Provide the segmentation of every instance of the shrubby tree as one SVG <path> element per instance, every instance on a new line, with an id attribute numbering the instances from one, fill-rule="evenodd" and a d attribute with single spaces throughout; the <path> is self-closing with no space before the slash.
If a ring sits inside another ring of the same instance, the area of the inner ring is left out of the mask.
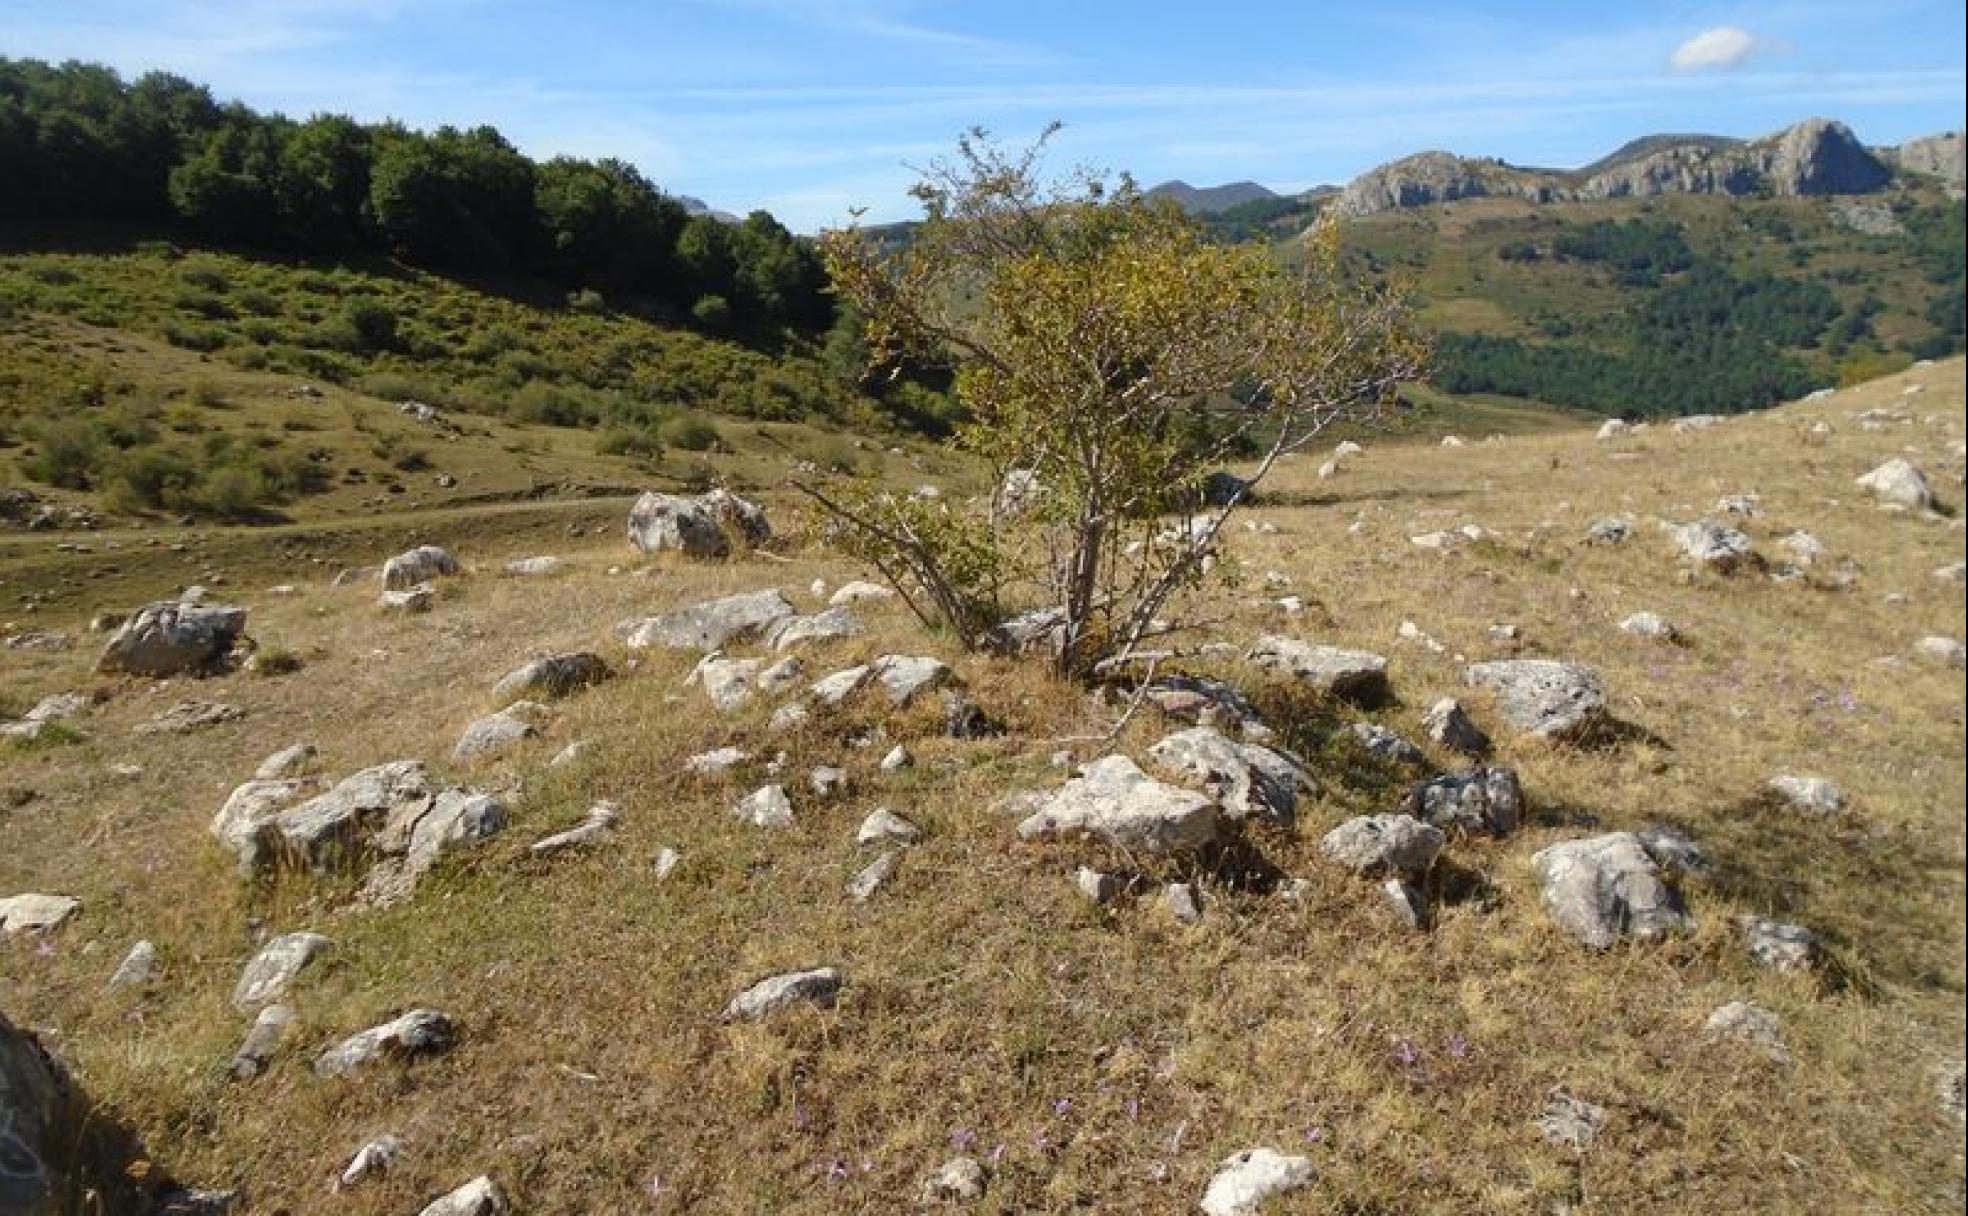
<path id="1" fill-rule="evenodd" d="M 1176 593 L 1196 583 L 1223 523 L 1279 461 L 1340 420 L 1370 418 L 1418 373 L 1423 354 L 1400 298 L 1343 278 L 1330 229 L 1310 236 L 1304 270 L 1285 270 L 1260 247 L 1222 247 L 1174 205 L 1145 198 L 1125 177 L 1115 186 L 1084 172 L 1056 184 L 1042 180 L 1038 161 L 1046 139 L 1015 155 L 974 130 L 914 188 L 926 221 L 907 248 L 883 247 L 853 227 L 824 234 L 824 256 L 840 297 L 865 317 L 866 340 L 876 362 L 948 363 L 967 417 L 957 442 L 986 460 L 1000 489 L 986 509 L 887 494 L 872 486 L 801 485 L 834 520 L 847 543 L 878 566 L 926 622 L 950 626 L 969 646 L 982 644 L 1000 615 L 1021 599 L 1053 609 L 1056 667 L 1082 676 L 1140 646 Z M 1205 496 L 1206 483 L 1227 459 L 1249 455 L 1249 477 L 1227 495 Z"/>

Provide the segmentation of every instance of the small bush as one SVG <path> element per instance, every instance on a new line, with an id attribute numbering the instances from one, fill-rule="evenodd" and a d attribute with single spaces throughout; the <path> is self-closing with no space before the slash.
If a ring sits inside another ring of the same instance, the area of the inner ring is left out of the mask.
<path id="1" fill-rule="evenodd" d="M 228 335 L 223 329 L 213 326 L 170 322 L 163 327 L 163 335 L 168 343 L 181 348 L 206 353 L 217 351 L 228 343 Z"/>
<path id="2" fill-rule="evenodd" d="M 35 454 L 21 464 L 23 471 L 33 480 L 66 489 L 83 490 L 93 487 L 103 461 L 104 445 L 96 427 L 85 419 L 69 417 L 49 420 L 29 431 L 36 445 Z"/>
<path id="3" fill-rule="evenodd" d="M 597 452 L 603 455 L 627 456 L 650 460 L 660 459 L 664 450 L 663 442 L 654 430 L 644 427 L 635 427 L 616 425 L 603 431 L 595 444 Z"/>
<path id="4" fill-rule="evenodd" d="M 589 315 L 597 315 L 606 311 L 605 300 L 601 293 L 592 289 L 581 289 L 569 293 L 567 298 L 568 308 L 574 312 Z"/>
<path id="5" fill-rule="evenodd" d="M 215 267 L 204 265 L 188 265 L 179 270 L 178 276 L 180 280 L 190 286 L 212 293 L 226 293 L 231 285 L 226 275 Z"/>
<path id="6" fill-rule="evenodd" d="M 269 647 L 256 652 L 251 661 L 252 670 L 261 677 L 277 677 L 295 673 L 302 669 L 304 661 L 297 653 L 280 647 Z"/>
<path id="7" fill-rule="evenodd" d="M 721 451 L 728 449 L 716 426 L 706 419 L 694 416 L 682 416 L 671 420 L 661 430 L 662 439 L 668 445 L 683 451 L 694 452 Z"/>

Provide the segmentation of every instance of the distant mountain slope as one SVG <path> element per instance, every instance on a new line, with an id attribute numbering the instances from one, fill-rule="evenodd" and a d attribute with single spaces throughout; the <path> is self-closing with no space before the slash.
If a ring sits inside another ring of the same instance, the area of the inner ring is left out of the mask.
<path id="1" fill-rule="evenodd" d="M 1180 180 L 1172 180 L 1152 187 L 1146 193 L 1151 197 L 1165 197 L 1173 199 L 1183 210 L 1192 214 L 1215 214 L 1249 202 L 1279 198 L 1277 193 L 1255 182 L 1241 181 L 1206 187 L 1196 187 Z"/>
<path id="2" fill-rule="evenodd" d="M 1519 198 L 1541 203 L 1684 194 L 1801 196 L 1868 193 L 1883 188 L 1893 177 L 1887 162 L 1863 145 L 1844 123 L 1814 117 L 1760 139 L 1744 141 L 1701 135 L 1656 135 L 1635 140 L 1606 157 L 1575 171 L 1521 168 L 1498 160 L 1465 157 L 1442 151 L 1425 152 L 1381 165 L 1350 182 L 1335 204 L 1338 214 L 1356 218 L 1389 210 L 1478 197 Z M 1910 168 L 1947 164 L 1946 147 L 1929 149 L 1923 140 Z"/>

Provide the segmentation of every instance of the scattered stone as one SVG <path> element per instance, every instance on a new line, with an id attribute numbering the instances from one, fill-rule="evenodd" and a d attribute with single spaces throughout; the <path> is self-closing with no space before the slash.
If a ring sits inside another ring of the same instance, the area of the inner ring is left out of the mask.
<path id="1" fill-rule="evenodd" d="M 724 776 L 740 765 L 752 759 L 751 754 L 733 746 L 725 746 L 689 757 L 685 762 L 685 770 L 695 776 L 706 778 L 716 778 Z"/>
<path id="2" fill-rule="evenodd" d="M 351 1036 L 318 1057 L 314 1065 L 316 1075 L 326 1077 L 346 1075 L 387 1056 L 403 1059 L 441 1052 L 451 1047 L 456 1037 L 452 1021 L 442 1013 L 423 1008 L 407 1012 L 388 1022 Z"/>
<path id="3" fill-rule="evenodd" d="M 1171 882 L 1164 887 L 1164 904 L 1177 923 L 1186 926 L 1192 926 L 1200 923 L 1203 917 L 1198 891 L 1193 884 L 1184 882 Z"/>
<path id="4" fill-rule="evenodd" d="M 766 640 L 776 651 L 783 651 L 810 643 L 836 640 L 865 634 L 867 628 L 849 606 L 835 606 L 813 615 L 782 618 L 766 630 Z"/>
<path id="5" fill-rule="evenodd" d="M 864 819 L 857 832 L 857 843 L 861 845 L 891 841 L 912 845 L 922 837 L 922 830 L 918 825 L 886 808 L 877 808 Z"/>
<path id="6" fill-rule="evenodd" d="M 1610 418 L 1604 421 L 1596 433 L 1596 438 L 1600 440 L 1608 440 L 1625 436 L 1631 433 L 1632 429 L 1631 425 L 1623 420 L 1615 418 Z"/>
<path id="7" fill-rule="evenodd" d="M 464 731 L 452 752 L 452 760 L 462 763 L 493 758 L 525 740 L 537 737 L 539 731 L 532 723 L 513 711 L 517 706 L 509 706 L 501 711 L 475 720 Z M 516 704 L 521 706 L 532 704 L 523 701 Z"/>
<path id="8" fill-rule="evenodd" d="M 1492 742 L 1470 719 L 1459 702 L 1453 698 L 1442 698 L 1434 703 L 1422 718 L 1422 726 L 1425 734 L 1436 744 L 1467 755 L 1479 757 L 1488 753 Z"/>
<path id="9" fill-rule="evenodd" d="M 535 696 L 551 699 L 563 697 L 581 689 L 607 680 L 614 674 L 600 656 L 590 652 L 574 652 L 547 656 L 531 660 L 499 680 L 493 691 L 494 699 L 502 703 Z"/>
<path id="10" fill-rule="evenodd" d="M 1004 724 L 991 716 L 982 707 L 960 692 L 945 691 L 944 736 L 951 739 L 968 740 L 1000 737 L 1007 732 Z"/>
<path id="11" fill-rule="evenodd" d="M 987 649 L 1010 656 L 1021 656 L 1034 653 L 1043 648 L 1057 649 L 1066 619 L 1064 609 L 1055 607 L 1028 610 L 1001 622 L 985 633 L 981 643 Z"/>
<path id="12" fill-rule="evenodd" d="M 1718 500 L 1715 509 L 1717 513 L 1742 518 L 1755 518 L 1760 515 L 1760 497 L 1752 493 L 1726 496 Z"/>
<path id="13" fill-rule="evenodd" d="M 1630 539 L 1633 533 L 1633 526 L 1629 520 L 1619 517 L 1606 517 L 1596 521 L 1586 530 L 1586 543 L 1596 544 L 1619 545 Z"/>
<path id="14" fill-rule="evenodd" d="M 96 664 L 98 671 L 162 677 L 183 674 L 210 674 L 222 665 L 245 628 L 247 614 L 244 608 L 225 606 L 193 606 L 174 601 L 158 601 L 141 608 L 112 634 Z"/>
<path id="15" fill-rule="evenodd" d="M 9 635 L 5 641 L 6 648 L 12 650 L 43 652 L 59 652 L 69 650 L 73 643 L 69 635 L 61 631 L 32 629 Z"/>
<path id="16" fill-rule="evenodd" d="M 147 940 L 139 940 L 128 951 L 108 982 L 108 988 L 115 989 L 146 986 L 155 978 L 158 968 L 158 952 L 154 944 Z"/>
<path id="17" fill-rule="evenodd" d="M 1677 418 L 1671 428 L 1676 433 L 1692 433 L 1720 425 L 1724 420 L 1721 416 L 1710 414 L 1696 414 Z"/>
<path id="18" fill-rule="evenodd" d="M 1684 832 L 1676 828 L 1656 825 L 1643 829 L 1635 834 L 1641 846 L 1656 863 L 1665 870 L 1688 875 L 1706 875 L 1710 869 L 1710 863 L 1705 852 L 1699 844 Z"/>
<path id="19" fill-rule="evenodd" d="M 914 764 L 913 756 L 903 744 L 896 744 L 882 759 L 878 765 L 881 772 L 897 772 Z"/>
<path id="20" fill-rule="evenodd" d="M 978 1161 L 968 1156 L 959 1156 L 944 1163 L 924 1182 L 918 1202 L 923 1206 L 934 1206 L 952 1203 L 972 1202 L 982 1199 L 985 1193 L 987 1177 L 984 1169 Z"/>
<path id="21" fill-rule="evenodd" d="M 231 998 L 235 1008 L 245 1010 L 264 1005 L 283 996 L 293 980 L 312 960 L 332 947 L 331 940 L 319 934 L 303 931 L 282 935 L 267 941 L 248 963 L 237 982 Z"/>
<path id="22" fill-rule="evenodd" d="M 1383 814 L 1354 817 L 1325 834 L 1320 846 L 1325 856 L 1365 877 L 1391 876 L 1410 879 L 1423 879 L 1434 866 L 1446 839 L 1441 829 L 1405 814 Z"/>
<path id="23" fill-rule="evenodd" d="M 383 1174 L 394 1164 L 401 1151 L 400 1141 L 394 1135 L 384 1135 L 368 1142 L 359 1149 L 339 1177 L 337 1189 L 345 1189 L 356 1185 L 369 1177 Z"/>
<path id="24" fill-rule="evenodd" d="M 1801 567 L 1809 567 L 1825 554 L 1827 548 L 1813 534 L 1803 530 L 1796 530 L 1779 539 L 1777 543 L 1786 553 L 1794 563 Z"/>
<path id="25" fill-rule="evenodd" d="M 1935 1089 L 1939 1105 L 1944 1113 L 1952 1115 L 1958 1122 L 1968 1116 L 1968 1069 L 1958 1061 L 1935 1070 Z"/>
<path id="26" fill-rule="evenodd" d="M 1704 519 L 1669 528 L 1669 534 L 1685 558 L 1699 566 L 1709 568 L 1724 574 L 1760 564 L 1752 543 L 1744 533 L 1711 520 Z"/>
<path id="27" fill-rule="evenodd" d="M 896 597 L 896 592 L 887 586 L 864 581 L 851 581 L 838 588 L 829 599 L 829 605 L 837 607 L 866 602 L 882 602 Z"/>
<path id="28" fill-rule="evenodd" d="M 619 807 L 613 802 L 599 801 L 589 808 L 582 823 L 573 828 L 546 837 L 533 843 L 529 848 L 531 856 L 544 858 L 569 849 L 586 846 L 606 836 L 612 829 L 619 816 Z"/>
<path id="29" fill-rule="evenodd" d="M 246 711 L 237 706 L 223 703 L 188 700 L 179 702 L 159 713 L 149 721 L 134 728 L 136 733 L 142 735 L 173 734 L 186 734 L 209 727 L 239 720 L 246 716 Z"/>
<path id="30" fill-rule="evenodd" d="M 508 561 L 503 569 L 509 575 L 520 577 L 546 577 L 560 574 L 567 569 L 567 563 L 559 557 L 546 555 Z"/>
<path id="31" fill-rule="evenodd" d="M 401 589 L 386 589 L 378 596 L 378 605 L 387 610 L 408 614 L 417 614 L 429 612 L 435 604 L 436 594 L 435 589 L 431 584 L 424 583 Z"/>
<path id="32" fill-rule="evenodd" d="M 674 847 L 664 846 L 659 851 L 653 863 L 653 868 L 656 878 L 660 881 L 667 878 L 683 861 L 683 854 Z"/>
<path id="33" fill-rule="evenodd" d="M 793 807 L 783 785 L 770 784 L 755 791 L 737 803 L 731 810 L 734 815 L 757 827 L 774 828 L 790 826 L 793 821 Z"/>
<path id="34" fill-rule="evenodd" d="M 274 753 L 261 762 L 254 774 L 255 781 L 279 781 L 297 777 L 305 773 L 317 755 L 317 750 L 311 743 L 295 743 Z"/>
<path id="35" fill-rule="evenodd" d="M 1387 660 L 1380 655 L 1303 642 L 1295 639 L 1273 635 L 1260 638 L 1246 657 L 1249 661 L 1263 669 L 1282 672 L 1306 681 L 1319 690 L 1344 698 L 1372 699 L 1384 696 L 1388 690 L 1386 675 Z"/>
<path id="36" fill-rule="evenodd" d="M 1350 724 L 1349 732 L 1369 754 L 1395 763 L 1417 765 L 1425 762 L 1425 756 L 1419 748 L 1392 730 L 1374 723 L 1362 721 Z"/>
<path id="37" fill-rule="evenodd" d="M 1551 1091 L 1547 1107 L 1534 1122 L 1546 1141 L 1552 1145 L 1582 1150 L 1590 1145 L 1606 1124 L 1607 1113 L 1603 1107 L 1573 1096 L 1558 1088 Z"/>
<path id="38" fill-rule="evenodd" d="M 1834 815 L 1845 807 L 1846 800 L 1843 791 L 1833 782 L 1826 778 L 1811 776 L 1781 775 L 1769 781 L 1769 787 L 1794 809 L 1817 815 Z"/>
<path id="39" fill-rule="evenodd" d="M 1425 927 L 1427 920 L 1426 900 L 1420 888 L 1414 882 L 1395 876 L 1390 876 L 1381 881 L 1380 888 L 1384 903 L 1403 925 L 1412 930 L 1420 930 Z"/>
<path id="40" fill-rule="evenodd" d="M 847 894 L 857 902 L 864 902 L 871 898 L 893 875 L 899 865 L 900 851 L 889 851 L 881 854 L 854 876 L 847 886 Z"/>
<path id="41" fill-rule="evenodd" d="M 261 1010 L 229 1064 L 229 1072 L 234 1079 L 242 1081 L 251 1080 L 263 1072 L 297 1015 L 291 1006 L 275 1003 Z"/>
<path id="42" fill-rule="evenodd" d="M 1212 727 L 1198 726 L 1170 735 L 1151 747 L 1149 756 L 1164 769 L 1196 779 L 1219 804 L 1226 817 L 1235 820 L 1255 816 L 1283 824 L 1294 823 L 1300 791 L 1316 797 L 1318 784 L 1300 764 L 1282 753 L 1262 745 L 1231 740 Z"/>
<path id="43" fill-rule="evenodd" d="M 796 615 L 794 607 L 779 590 L 767 589 L 706 601 L 662 615 L 624 621 L 615 630 L 630 648 L 696 649 L 707 653 L 763 634 L 778 622 Z"/>
<path id="44" fill-rule="evenodd" d="M 1533 855 L 1533 867 L 1541 882 L 1544 908 L 1561 929 L 1590 948 L 1605 949 L 1622 940 L 1653 942 L 1692 927 L 1673 888 L 1663 881 L 1655 861 L 1634 835 L 1620 832 L 1554 844 Z"/>
<path id="45" fill-rule="evenodd" d="M 734 997 L 723 1012 L 724 1020 L 757 1020 L 798 1003 L 809 1003 L 832 1009 L 842 985 L 842 974 L 834 968 L 819 968 L 778 974 L 759 981 Z"/>
<path id="46" fill-rule="evenodd" d="M 1498 713 L 1515 729 L 1531 735 L 1558 740 L 1579 740 L 1592 734 L 1606 723 L 1605 696 L 1598 673 L 1583 664 L 1541 659 L 1509 659 L 1470 665 L 1464 673 L 1468 685 L 1494 690 Z"/>
<path id="47" fill-rule="evenodd" d="M 424 1207 L 418 1216 L 506 1216 L 510 1209 L 506 1196 L 496 1183 L 488 1177 L 482 1175 L 469 1181 Z"/>
<path id="48" fill-rule="evenodd" d="M 450 552 L 436 545 L 422 545 L 388 559 L 381 568 L 380 577 L 384 591 L 406 591 L 428 583 L 439 576 L 455 576 L 461 572 L 461 566 Z"/>
<path id="49" fill-rule="evenodd" d="M 1968 581 L 1968 563 L 1958 561 L 1933 570 L 1933 577 L 1939 581 L 1958 584 Z"/>
<path id="50" fill-rule="evenodd" d="M 775 710 L 768 722 L 767 731 L 773 734 L 782 734 L 798 730 L 806 724 L 812 715 L 806 703 L 794 702 L 782 706 Z"/>
<path id="51" fill-rule="evenodd" d="M 1266 1204 L 1274 1198 L 1310 1186 L 1315 1171 L 1308 1157 L 1282 1155 L 1267 1146 L 1242 1150 L 1223 1161 L 1208 1184 L 1200 1204 L 1205 1216 L 1259 1216 Z"/>
<path id="52" fill-rule="evenodd" d="M 1402 812 L 1442 829 L 1505 836 L 1516 828 L 1524 812 L 1523 793 L 1515 770 L 1507 767 L 1482 767 L 1469 772 L 1443 775 L 1413 787 L 1404 798 Z"/>
<path id="53" fill-rule="evenodd" d="M 1933 506 L 1933 495 L 1925 477 L 1914 465 L 1902 458 L 1893 458 L 1855 480 L 1855 484 L 1866 490 L 1881 502 L 1917 511 L 1927 510 Z"/>
<path id="54" fill-rule="evenodd" d="M 0 898 L 0 938 L 27 932 L 44 933 L 57 929 L 80 910 L 80 901 L 71 897 L 29 893 Z"/>
<path id="55" fill-rule="evenodd" d="M 1019 824 L 1018 833 L 1025 840 L 1071 833 L 1092 834 L 1120 848 L 1153 853 L 1192 851 L 1214 843 L 1220 831 L 1220 811 L 1209 797 L 1153 780 L 1125 755 L 1110 755 L 1085 766 L 1081 775 L 1066 782 L 1037 812 Z"/>
<path id="56" fill-rule="evenodd" d="M 1076 868 L 1074 880 L 1075 886 L 1082 896 L 1099 906 L 1107 904 L 1119 897 L 1124 885 L 1118 876 L 1083 866 Z"/>
<path id="57" fill-rule="evenodd" d="M 569 743 L 548 760 L 546 767 L 550 769 L 561 769 L 577 763 L 585 757 L 592 749 L 592 742 L 585 740 L 580 740 Z"/>
<path id="58" fill-rule="evenodd" d="M 1809 972 L 1823 956 L 1822 943 L 1816 934 L 1800 926 L 1766 919 L 1745 914 L 1737 920 L 1745 947 L 1753 960 L 1760 965 L 1784 973 Z"/>
<path id="59" fill-rule="evenodd" d="M 758 506 L 721 488 L 694 497 L 645 492 L 632 507 L 628 520 L 628 539 L 633 546 L 645 553 L 675 551 L 698 557 L 722 557 L 729 554 L 733 537 L 748 545 L 760 545 L 771 538 L 772 532 L 767 516 Z"/>
<path id="60" fill-rule="evenodd" d="M 1958 640 L 1940 636 L 1929 636 L 1921 639 L 1914 645 L 1914 651 L 1919 657 L 1955 668 L 1962 668 L 1968 661 L 1968 649 Z"/>
<path id="61" fill-rule="evenodd" d="M 1622 631 L 1633 635 L 1666 641 L 1675 640 L 1678 636 L 1676 628 L 1664 618 L 1652 612 L 1639 612 L 1631 615 L 1622 621 L 1619 627 Z"/>
<path id="62" fill-rule="evenodd" d="M 824 765 L 813 768 L 808 775 L 809 788 L 820 798 L 830 798 L 845 791 L 849 783 L 848 773 L 843 769 L 835 766 Z"/>
<path id="63" fill-rule="evenodd" d="M 1736 1040 L 1757 1047 L 1778 1063 L 1789 1064 L 1791 1056 L 1781 1037 L 1781 1023 L 1777 1015 L 1756 1005 L 1741 1001 L 1733 1001 L 1714 1010 L 1705 1021 L 1704 1029 L 1711 1038 Z"/>

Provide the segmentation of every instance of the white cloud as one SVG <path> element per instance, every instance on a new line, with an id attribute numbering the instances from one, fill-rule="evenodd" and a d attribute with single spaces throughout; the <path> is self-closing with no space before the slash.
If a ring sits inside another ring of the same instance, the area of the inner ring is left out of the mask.
<path id="1" fill-rule="evenodd" d="M 1679 45 L 1671 55 L 1670 62 L 1675 69 L 1682 71 L 1726 70 L 1739 66 L 1763 46 L 1762 42 L 1748 31 L 1738 27 L 1722 26 L 1702 31 Z"/>

